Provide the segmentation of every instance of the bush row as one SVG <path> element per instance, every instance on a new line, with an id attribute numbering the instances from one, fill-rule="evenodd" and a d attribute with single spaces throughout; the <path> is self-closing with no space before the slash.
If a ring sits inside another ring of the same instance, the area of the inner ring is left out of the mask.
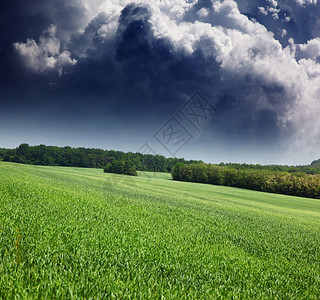
<path id="1" fill-rule="evenodd" d="M 259 191 L 276 193 L 313 198 L 320 198 L 320 176 L 297 172 L 293 173 L 277 171 L 273 171 L 260 169 L 238 169 L 210 164 L 196 164 L 186 165 L 182 163 L 178 163 L 173 169 L 172 174 L 173 179 L 182 181 L 204 183 L 249 189 Z"/>

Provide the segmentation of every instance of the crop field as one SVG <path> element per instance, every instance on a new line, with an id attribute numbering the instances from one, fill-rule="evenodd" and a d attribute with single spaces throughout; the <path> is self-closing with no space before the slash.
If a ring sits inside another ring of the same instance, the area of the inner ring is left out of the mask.
<path id="1" fill-rule="evenodd" d="M 156 299 L 260 298 L 320 299 L 320 200 L 309 199 L 251 191 L 234 188 L 172 181 L 170 174 L 158 173 L 139 173 L 138 177 L 103 173 L 102 169 L 90 169 L 34 166 L 0 162 L 0 299 L 62 298 L 69 299 L 85 298 Z"/>

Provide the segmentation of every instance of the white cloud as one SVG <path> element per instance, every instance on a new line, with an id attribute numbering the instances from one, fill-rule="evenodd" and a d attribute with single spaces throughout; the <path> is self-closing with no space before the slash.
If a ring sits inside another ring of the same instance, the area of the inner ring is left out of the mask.
<path id="1" fill-rule="evenodd" d="M 297 3 L 303 6 L 305 6 L 311 4 L 317 4 L 317 0 L 295 0 Z"/>
<path id="2" fill-rule="evenodd" d="M 36 72 L 40 73 L 49 70 L 57 70 L 61 76 L 63 68 L 69 65 L 75 65 L 77 61 L 71 58 L 70 52 L 66 50 L 62 51 L 61 50 L 60 40 L 56 36 L 56 28 L 54 25 L 50 25 L 48 29 L 43 32 L 39 39 L 39 43 L 32 39 L 27 39 L 27 43 L 19 42 L 14 43 L 14 47 L 23 58 L 27 66 Z"/>
<path id="3" fill-rule="evenodd" d="M 259 11 L 264 15 L 267 16 L 268 14 L 268 12 L 265 7 L 258 7 Z"/>
<path id="4" fill-rule="evenodd" d="M 287 23 L 291 21 L 291 16 L 285 14 L 285 15 L 284 19 Z"/>
<path id="5" fill-rule="evenodd" d="M 279 8 L 275 8 L 279 5 L 278 4 L 277 2 L 273 0 L 269 0 L 269 4 L 270 2 L 271 6 L 262 7 L 258 7 L 259 12 L 266 16 L 270 13 L 275 20 L 278 20 L 279 18 L 279 14 L 281 10 Z"/>
<path id="6" fill-rule="evenodd" d="M 269 3 L 275 8 L 276 8 L 278 4 L 276 0 L 268 0 Z"/>
<path id="7" fill-rule="evenodd" d="M 279 31 L 280 29 L 280 34 L 283 39 L 287 34 L 287 31 L 285 29 L 281 29 L 280 27 Z"/>
<path id="8" fill-rule="evenodd" d="M 209 13 L 207 9 L 205 8 L 201 8 L 203 9 L 200 9 L 197 13 L 200 18 L 204 18 L 208 16 Z"/>
<path id="9" fill-rule="evenodd" d="M 316 39 L 309 40 L 306 44 L 302 44 L 298 45 L 298 49 L 299 47 L 301 57 L 314 60 L 320 57 L 320 38 L 314 38 Z"/>
<path id="10" fill-rule="evenodd" d="M 279 9 L 274 8 L 276 7 L 267 7 L 268 12 L 270 13 L 275 20 L 278 20 L 279 18 L 279 14 L 281 10 Z"/>

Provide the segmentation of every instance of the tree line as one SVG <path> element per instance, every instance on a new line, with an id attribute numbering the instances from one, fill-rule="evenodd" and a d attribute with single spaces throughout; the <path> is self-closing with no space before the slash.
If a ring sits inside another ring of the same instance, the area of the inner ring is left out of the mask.
<path id="1" fill-rule="evenodd" d="M 203 183 L 228 186 L 254 190 L 259 191 L 314 198 L 320 198 L 320 175 L 309 174 L 302 172 L 290 172 L 284 171 L 253 168 L 237 168 L 225 165 L 203 164 L 205 163 L 187 165 L 179 162 L 173 169 L 171 174 L 174 180 Z"/>
<path id="2" fill-rule="evenodd" d="M 224 166 L 232 168 L 239 170 L 245 169 L 258 170 L 263 170 L 276 171 L 294 173 L 300 172 L 308 174 L 320 174 L 320 164 L 315 163 L 318 161 L 314 161 L 309 165 L 296 166 L 278 165 L 267 165 L 253 164 L 225 163 L 221 163 L 217 165 L 222 166 Z"/>
<path id="3" fill-rule="evenodd" d="M 15 149 L 0 149 L 0 159 L 6 161 L 27 164 L 51 166 L 85 167 L 90 168 L 103 168 L 116 161 L 128 162 L 128 163 L 133 165 L 139 171 L 162 172 L 171 172 L 175 164 L 180 162 L 185 164 L 198 163 L 203 162 L 194 160 L 188 161 L 182 158 L 169 158 L 159 155 L 155 155 L 129 152 L 128 154 L 121 151 L 81 148 L 62 147 L 41 145 L 35 146 L 30 146 L 27 144 L 22 144 Z"/>

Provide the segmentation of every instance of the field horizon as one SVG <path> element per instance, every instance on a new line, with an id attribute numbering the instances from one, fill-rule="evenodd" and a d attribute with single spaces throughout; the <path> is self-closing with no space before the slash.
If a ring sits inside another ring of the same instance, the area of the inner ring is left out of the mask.
<path id="1" fill-rule="evenodd" d="M 90 298 L 209 298 L 273 298 L 316 299 L 320 298 L 320 200 L 254 191 L 230 187 L 173 181 L 170 173 L 139 172 L 137 177 L 105 173 L 100 169 L 24 165 L 0 161 L 0 298 Z"/>

